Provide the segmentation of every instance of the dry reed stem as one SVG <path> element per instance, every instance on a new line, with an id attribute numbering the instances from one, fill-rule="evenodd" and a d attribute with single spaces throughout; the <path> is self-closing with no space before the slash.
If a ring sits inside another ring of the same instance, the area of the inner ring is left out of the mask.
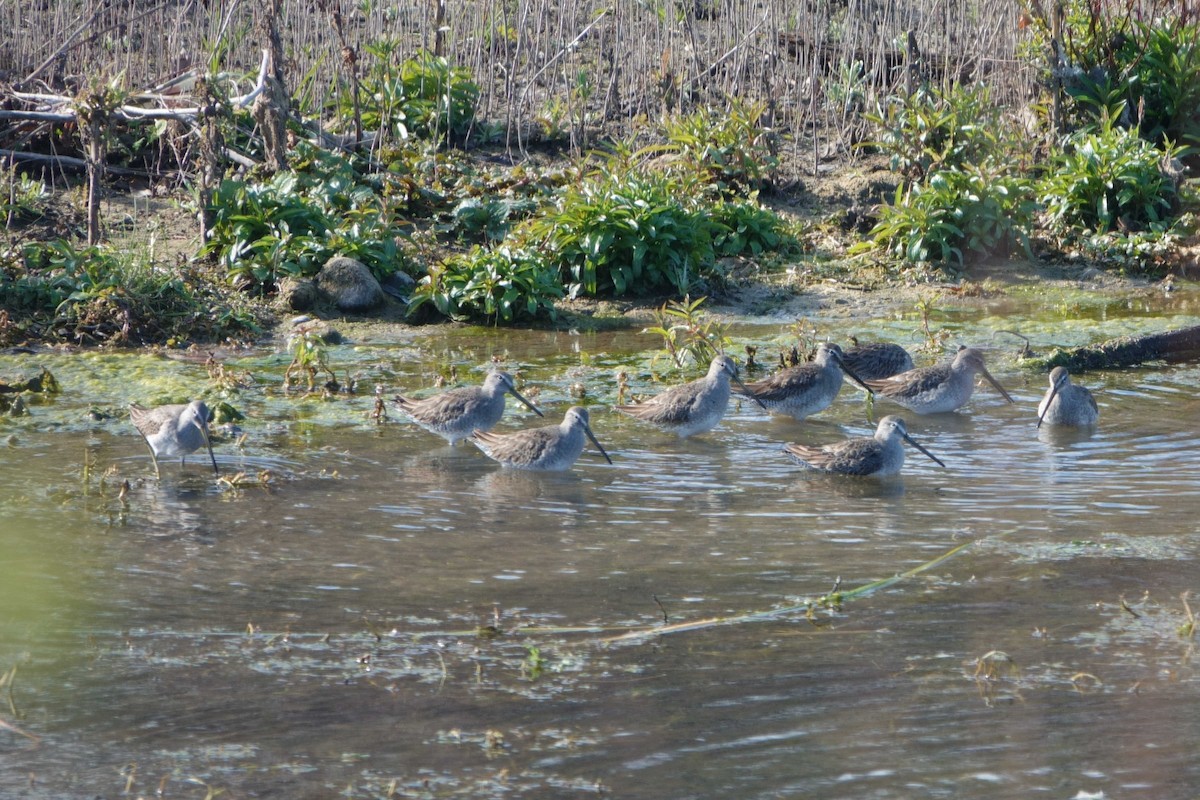
<path id="1" fill-rule="evenodd" d="M 994 102 L 1016 106 L 1031 94 L 1033 71 L 1019 68 L 1016 51 L 1026 32 L 1018 28 L 1019 0 L 980 0 L 935 4 L 918 0 L 702 0 L 680 4 L 618 0 L 552 4 L 544 0 L 478 0 L 455 4 L 425 0 L 409 3 L 346 4 L 345 43 L 361 54 L 363 45 L 385 37 L 397 40 L 401 53 L 439 52 L 455 65 L 469 69 L 483 90 L 479 110 L 483 118 L 503 122 L 513 143 L 525 148 L 539 121 L 559 115 L 576 147 L 582 147 L 599 127 L 637 130 L 646 118 L 708 106 L 723 107 L 730 96 L 765 103 L 775 129 L 792 136 L 796 154 L 812 153 L 815 171 L 826 162 L 851 158 L 853 133 L 830 93 L 844 90 L 852 65 L 861 61 L 863 99 L 870 104 L 904 83 L 903 46 L 909 31 L 939 80 L 982 80 L 991 85 Z M 308 76 L 298 92 L 305 114 L 328 114 L 328 99 L 349 88 L 341 67 L 343 43 L 329 30 L 329 17 L 306 0 L 261 0 L 257 3 L 180 0 L 147 8 L 138 4 L 95 4 L 93 0 L 63 0 L 53 3 L 0 3 L 0 29 L 11 32 L 0 45 L 0 79 L 38 78 L 57 91 L 77 86 L 81 75 L 124 73 L 128 86 L 155 85 L 194 68 L 205 70 L 214 51 L 220 53 L 221 70 L 249 72 L 258 59 L 261 31 L 278 5 L 281 58 L 272 62 L 295 85 Z"/>

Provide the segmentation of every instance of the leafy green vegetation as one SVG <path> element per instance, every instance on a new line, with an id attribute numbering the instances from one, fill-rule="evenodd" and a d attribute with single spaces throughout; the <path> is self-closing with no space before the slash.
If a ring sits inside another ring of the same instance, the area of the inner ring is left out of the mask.
<path id="1" fill-rule="evenodd" d="M 666 145 L 660 149 L 675 156 L 683 167 L 702 181 L 725 192 L 740 193 L 760 188 L 774 173 L 780 162 L 775 153 L 771 134 L 761 126 L 765 107 L 762 103 L 750 103 L 732 98 L 728 109 L 718 112 L 707 110 L 666 118 L 662 124 Z"/>
<path id="2" fill-rule="evenodd" d="M 49 200 L 49 194 L 42 182 L 31 178 L 18 170 L 15 163 L 6 168 L 0 165 L 0 222 L 10 228 L 15 225 L 25 223 L 42 216 Z"/>
<path id="3" fill-rule="evenodd" d="M 692 178 L 636 171 L 617 173 L 602 169 L 576 186 L 567 187 L 551 210 L 533 219 L 517 233 L 539 244 L 558 268 L 570 296 L 618 296 L 662 293 L 687 294 L 697 283 L 723 278 L 717 258 L 797 247 L 779 216 L 749 200 L 717 201 L 704 195 L 704 186 Z"/>
<path id="4" fill-rule="evenodd" d="M 257 317 L 239 295 L 219 293 L 216 282 L 200 268 L 153 262 L 143 253 L 127 253 L 108 246 L 81 247 L 62 239 L 0 250 L 0 307 L 24 313 L 24 335 L 48 335 L 88 344 L 141 344 L 161 341 L 173 345 L 204 339 L 217 340 L 254 334 L 259 330 Z"/>
<path id="5" fill-rule="evenodd" d="M 924 182 L 898 187 L 893 203 L 881 207 L 879 221 L 870 233 L 874 242 L 881 245 L 898 258 L 912 262 L 934 261 L 960 265 L 973 258 L 1006 253 L 1019 243 L 1028 255 L 1027 237 L 1033 208 L 1030 198 L 1030 181 L 1006 174 L 991 174 L 980 168 L 947 168 L 934 173 Z"/>
<path id="6" fill-rule="evenodd" d="M 1180 153 L 1179 147 L 1162 151 L 1138 135 L 1138 130 L 1118 127 L 1112 119 L 1107 119 L 1093 129 L 1082 130 L 1068 137 L 1039 184 L 1040 201 L 1045 205 L 1049 224 L 1057 230 L 1073 227 L 1101 233 L 1111 231 L 1119 225 L 1126 230 L 1148 229 L 1160 232 L 1170 225 L 1176 198 L 1176 184 L 1164 173 L 1163 164 Z"/>
<path id="7" fill-rule="evenodd" d="M 380 197 L 381 182 L 358 173 L 346 157 L 307 149 L 310 161 L 298 163 L 296 169 L 280 173 L 264 183 L 226 179 L 214 193 L 211 208 L 213 224 L 209 240 L 201 252 L 213 255 L 236 285 L 270 290 L 280 278 L 313 276 L 332 255 L 350 256 L 362 262 L 380 278 L 393 273 L 401 259 L 396 238 L 403 236 L 385 199 Z"/>
<path id="8" fill-rule="evenodd" d="M 518 139 L 516 146 L 481 154 L 464 146 L 488 140 L 494 122 L 480 118 L 481 84 L 452 58 L 404 49 L 399 38 L 379 38 L 356 51 L 338 29 L 344 60 L 332 86 L 312 72 L 302 77 L 294 105 L 339 133 L 362 127 L 361 147 L 320 132 L 311 118 L 271 135 L 288 143 L 287 168 L 270 174 L 265 125 L 247 109 L 218 108 L 253 75 L 220 72 L 229 50 L 214 43 L 201 103 L 215 103 L 219 111 L 190 129 L 174 120 L 122 119 L 112 106 L 139 98 L 117 77 L 77 102 L 83 123 L 104 111 L 103 125 L 77 146 L 93 145 L 92 160 L 138 168 L 169 165 L 205 204 L 208 237 L 195 263 L 165 264 L 109 245 L 84 249 L 64 238 L 71 225 L 47 199 L 43 185 L 10 166 L 0 169 L 0 217 L 13 228 L 34 227 L 29 246 L 11 237 L 0 263 L 4 310 L 34 315 L 46 329 L 83 341 L 135 341 L 154 332 L 134 321 L 154 302 L 166 308 L 163 337 L 185 341 L 183 306 L 197 304 L 196 336 L 252 329 L 254 319 L 240 304 L 269 298 L 283 277 L 311 277 L 334 255 L 354 257 L 382 279 L 402 269 L 417 281 L 409 310 L 415 320 L 435 315 L 504 325 L 548 320 L 563 297 L 651 297 L 663 303 L 656 329 L 676 352 L 704 360 L 685 343 L 707 339 L 694 296 L 719 290 L 746 267 L 760 273 L 787 264 L 789 273 L 810 280 L 865 264 L 842 256 L 874 251 L 877 275 L 914 264 L 954 269 L 975 260 L 1048 250 L 1149 271 L 1167 263 L 1184 230 L 1188 201 L 1180 164 L 1200 149 L 1200 20 L 1160 0 L 1144 15 L 1136 7 L 1066 0 L 1062 47 L 1049 58 L 1049 23 L 1037 7 L 1024 11 L 1029 34 L 1022 55 L 1043 76 L 1042 90 L 1018 126 L 1015 109 L 998 107 L 986 85 L 962 82 L 924 62 L 926 83 L 883 98 L 871 59 L 831 63 L 827 81 L 813 90 L 812 124 L 838 116 L 847 129 L 841 140 L 882 155 L 900 177 L 849 190 L 854 206 L 842 218 L 791 222 L 758 201 L 788 190 L 782 157 L 807 161 L 808 132 L 775 124 L 779 107 L 748 99 L 708 95 L 665 56 L 653 79 L 668 102 L 662 117 L 637 116 L 623 139 L 613 133 L 614 108 L 633 107 L 597 78 L 592 64 L 574 65 L 554 54 L 535 75 L 563 81 L 566 93 L 519 97 L 517 107 L 539 150 Z M 526 45 L 506 21 L 480 40 L 505 51 Z M 819 174 L 831 165 L 817 134 L 809 164 L 789 177 Z M 89 235 L 98 240 L 119 226 L 92 214 Z M 554 141 L 536 140 L 536 115 L 545 111 Z M 851 231 L 870 231 L 865 242 L 853 242 Z M 784 202 L 806 207 L 795 190 Z"/>
<path id="9" fill-rule="evenodd" d="M 686 293 L 694 280 L 715 272 L 713 240 L 714 224 L 704 215 L 698 214 L 688 205 L 685 187 L 666 177 L 633 173 L 622 176 L 603 173 L 567 190 L 552 212 L 532 221 L 529 231 L 552 255 L 568 285 L 569 295 L 616 295 L 664 292 Z"/>
<path id="10" fill-rule="evenodd" d="M 401 42 L 395 39 L 381 39 L 364 47 L 372 57 L 370 68 L 361 79 L 360 110 L 364 130 L 378 133 L 385 138 L 463 141 L 475 123 L 475 111 L 481 91 L 467 69 L 451 66 L 446 59 L 424 52 L 396 64 Z M 353 95 L 344 91 L 339 97 L 336 111 L 344 121 L 354 119 Z"/>
<path id="11" fill-rule="evenodd" d="M 982 86 L 969 87 L 957 84 L 948 89 L 922 86 L 911 96 L 891 97 L 872 113 L 865 113 L 863 118 L 876 127 L 877 140 L 862 145 L 876 148 L 889 157 L 892 169 L 918 182 L 940 169 L 957 168 L 985 161 L 998 155 L 1001 128 L 998 111 L 992 103 L 987 88 Z"/>
<path id="12" fill-rule="evenodd" d="M 1069 0 L 1065 3 L 1067 36 L 1062 37 L 1069 65 L 1063 84 L 1073 103 L 1071 111 L 1077 124 L 1085 125 L 1123 116 L 1123 125 L 1135 127 L 1147 141 L 1163 146 L 1173 143 L 1200 148 L 1200 20 L 1183 9 L 1158 8 L 1149 12 L 1135 4 L 1118 5 L 1093 3 L 1086 0 Z M 1047 20 L 1037 20 L 1037 48 L 1045 48 L 1051 36 Z"/>
<path id="13" fill-rule="evenodd" d="M 799 252 L 800 243 L 788 230 L 782 218 L 774 212 L 760 206 L 752 200 L 720 201 L 708 207 L 707 212 L 715 227 L 713 236 L 714 248 L 718 256 L 757 256 L 770 252 L 790 253 Z"/>
<path id="14" fill-rule="evenodd" d="M 1091 257 L 1136 269 L 1156 270 L 1171 245 L 1179 213 L 1180 159 L 1188 155 L 1200 129 L 1200 26 L 1181 15 L 1164 14 L 1147 23 L 1134 17 L 1132 7 L 1113 8 L 1073 1 L 1067 7 L 1069 69 L 1062 70 L 1068 108 L 1065 121 L 1076 128 L 1047 146 L 1050 156 L 1034 164 L 1029 147 L 1011 134 L 981 88 L 920 89 L 909 98 L 893 98 L 865 118 L 877 128 L 873 146 L 889 156 L 892 166 L 906 177 L 891 203 L 882 207 L 868 242 L 850 247 L 853 253 L 880 247 L 899 261 L 959 265 L 977 257 L 1007 253 L 1018 243 L 1029 257 L 1029 240 L 1039 237 L 1070 244 Z M 1047 23 L 1042 19 L 1036 33 L 1042 44 L 1049 44 Z"/>
<path id="15" fill-rule="evenodd" d="M 732 344 L 725 325 L 708 317 L 702 308 L 708 298 L 702 296 L 693 300 L 686 295 L 681 301 L 669 301 L 655 311 L 656 325 L 647 328 L 644 332 L 661 336 L 663 341 L 663 348 L 654 358 L 655 363 L 662 357 L 669 358 L 675 368 L 693 365 L 706 369 L 713 358 L 727 350 Z"/>
<path id="16" fill-rule="evenodd" d="M 421 280 L 411 300 L 408 313 L 412 314 L 427 303 L 444 316 L 454 319 L 481 319 L 485 321 L 511 323 L 555 316 L 554 301 L 562 297 L 563 289 L 556 272 L 537 251 L 501 246 L 491 251 L 476 247 L 465 255 L 452 257 Z"/>

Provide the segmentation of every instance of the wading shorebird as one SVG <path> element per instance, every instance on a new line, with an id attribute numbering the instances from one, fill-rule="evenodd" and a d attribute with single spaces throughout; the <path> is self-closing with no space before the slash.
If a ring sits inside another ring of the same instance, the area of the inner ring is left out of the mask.
<path id="1" fill-rule="evenodd" d="M 896 344 L 881 342 L 871 342 L 862 344 L 857 344 L 845 350 L 842 355 L 842 364 L 865 381 L 883 379 L 913 369 L 914 365 L 910 354 L 902 347 Z"/>
<path id="2" fill-rule="evenodd" d="M 1092 393 L 1086 388 L 1071 383 L 1069 372 L 1060 366 L 1054 368 L 1049 375 L 1050 387 L 1038 407 L 1038 429 L 1043 424 L 1084 427 L 1094 426 L 1098 420 L 1098 408 Z"/>
<path id="3" fill-rule="evenodd" d="M 865 477 L 885 477 L 897 474 L 901 470 L 905 458 L 903 442 L 907 442 L 940 466 L 945 467 L 944 463 L 910 437 L 903 419 L 891 414 L 880 419 L 873 437 L 854 438 L 830 445 L 815 447 L 789 443 L 783 449 L 793 460 L 812 469 L 826 472 Z"/>
<path id="4" fill-rule="evenodd" d="M 962 347 L 951 361 L 934 366 L 913 369 L 885 379 L 866 381 L 876 394 L 920 414 L 928 414 L 952 411 L 964 405 L 972 395 L 974 387 L 974 374 L 979 373 L 1011 404 L 1012 398 L 987 370 L 981 352 L 974 348 Z"/>
<path id="5" fill-rule="evenodd" d="M 588 411 L 584 408 L 576 406 L 568 409 L 561 424 L 528 429 L 507 434 L 497 434 L 478 430 L 473 433 L 472 440 L 486 455 L 506 467 L 529 470 L 558 471 L 569 469 L 579 457 L 588 438 L 610 465 L 613 461 L 596 439 L 590 428 Z"/>
<path id="6" fill-rule="evenodd" d="M 763 380 L 749 384 L 745 388 L 744 394 L 757 401 L 771 414 L 790 416 L 799 420 L 825 409 L 834 401 L 842 387 L 845 374 L 871 392 L 870 387 L 852 370 L 846 367 L 841 348 L 834 343 L 820 343 L 813 362 L 786 368 Z"/>
<path id="7" fill-rule="evenodd" d="M 635 418 L 655 425 L 661 429 L 685 437 L 710 430 L 718 424 L 726 412 L 731 391 L 730 382 L 734 382 L 744 390 L 748 387 L 739 380 L 736 363 L 727 355 L 718 355 L 712 361 L 705 377 L 669 389 L 639 404 L 614 406 L 616 410 Z"/>
<path id="8" fill-rule="evenodd" d="M 166 405 L 150 408 L 131 402 L 129 408 L 131 421 L 150 449 L 156 475 L 160 475 L 158 458 L 180 456 L 182 467 L 186 456 L 203 446 L 207 447 L 215 473 L 219 472 L 209 439 L 208 422 L 211 417 L 210 411 L 204 402 L 197 400 L 187 404 Z"/>
<path id="9" fill-rule="evenodd" d="M 505 411 L 505 394 L 510 393 L 538 416 L 545 415 L 516 390 L 513 378 L 504 371 L 493 371 L 488 374 L 482 385 L 453 389 L 425 399 L 415 400 L 398 395 L 393 398 L 399 409 L 421 428 L 443 437 L 452 445 L 471 436 L 474 431 L 488 431 L 498 423 Z"/>

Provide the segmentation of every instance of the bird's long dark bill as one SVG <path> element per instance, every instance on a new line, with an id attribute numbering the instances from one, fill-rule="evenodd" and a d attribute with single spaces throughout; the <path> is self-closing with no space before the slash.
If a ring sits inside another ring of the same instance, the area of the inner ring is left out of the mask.
<path id="1" fill-rule="evenodd" d="M 873 395 L 874 393 L 870 386 L 847 366 L 843 360 L 839 357 L 838 360 L 840 366 L 843 371 L 847 375 L 866 390 L 868 393 Z"/>
<path id="2" fill-rule="evenodd" d="M 905 433 L 904 439 L 915 448 L 942 467 L 946 466 L 943 462 Z"/>
<path id="3" fill-rule="evenodd" d="M 750 392 L 750 391 L 738 376 L 730 374 L 731 379 L 739 387 L 741 394 L 752 399 L 764 410 L 768 410 L 763 401 Z"/>
<path id="4" fill-rule="evenodd" d="M 1004 388 L 995 380 L 985 368 L 982 372 L 983 375 L 991 384 L 1009 403 L 1013 403 L 1014 401 Z"/>
<path id="5" fill-rule="evenodd" d="M 544 414 L 529 401 L 513 388 L 511 392 L 518 400 L 540 417 L 544 417 Z"/>
<path id="6" fill-rule="evenodd" d="M 219 474 L 219 470 L 211 444 L 207 423 L 201 423 L 199 426 L 206 446 L 210 456 L 214 470 L 214 474 Z"/>
<path id="7" fill-rule="evenodd" d="M 589 426 L 585 425 L 584 428 L 584 432 L 610 465 L 613 464 L 611 459 L 605 450 L 596 439 Z"/>
<path id="8" fill-rule="evenodd" d="M 1054 398 L 1057 396 L 1061 384 L 1055 383 L 1049 397 L 1045 404 L 1044 409 L 1038 418 L 1037 429 L 1039 429 L 1043 423 L 1044 417 L 1049 410 Z"/>

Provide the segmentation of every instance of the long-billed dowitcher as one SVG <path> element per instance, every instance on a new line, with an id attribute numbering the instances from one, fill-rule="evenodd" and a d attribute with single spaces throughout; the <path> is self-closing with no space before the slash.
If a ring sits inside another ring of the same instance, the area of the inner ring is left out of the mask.
<path id="1" fill-rule="evenodd" d="M 842 354 L 842 363 L 864 380 L 880 380 L 913 369 L 914 365 L 910 354 L 902 346 L 884 342 L 868 342 L 845 349 Z"/>
<path id="2" fill-rule="evenodd" d="M 706 377 L 668 389 L 644 402 L 634 405 L 616 405 L 616 410 L 683 437 L 711 430 L 719 423 L 726 411 L 731 391 L 730 382 L 735 382 L 743 389 L 748 388 L 739 379 L 735 362 L 727 355 L 719 355 L 712 360 Z"/>
<path id="3" fill-rule="evenodd" d="M 1050 386 L 1038 407 L 1038 428 L 1045 422 L 1052 425 L 1087 427 L 1095 425 L 1098 419 L 1098 408 L 1092 393 L 1085 387 L 1072 384 L 1067 370 L 1060 366 L 1054 368 L 1049 375 Z"/>
<path id="4" fill-rule="evenodd" d="M 827 408 L 837 396 L 843 384 L 843 376 L 847 375 L 871 391 L 857 374 L 844 366 L 841 348 L 834 343 L 820 343 L 813 362 L 786 368 L 763 380 L 749 384 L 745 388 L 744 394 L 756 400 L 771 414 L 791 416 L 799 420 Z"/>
<path id="5" fill-rule="evenodd" d="M 160 474 L 158 458 L 179 456 L 183 465 L 186 456 L 203 446 L 207 447 L 215 473 L 219 472 L 209 439 L 208 422 L 211 417 L 210 411 L 204 402 L 196 400 L 186 404 L 166 405 L 148 408 L 132 402 L 129 407 L 131 422 L 150 448 L 156 476 Z"/>
<path id="6" fill-rule="evenodd" d="M 415 400 L 398 395 L 393 399 L 398 407 L 417 425 L 448 440 L 451 445 L 471 436 L 474 431 L 488 431 L 498 423 L 505 411 L 505 393 L 510 393 L 538 416 L 543 416 L 542 412 L 517 391 L 512 376 L 502 370 L 489 373 L 482 385 L 453 389 L 425 399 Z"/>
<path id="7" fill-rule="evenodd" d="M 858 476 L 886 477 L 898 473 L 903 465 L 905 457 L 903 445 L 906 441 L 935 462 L 944 467 L 944 463 L 909 436 L 904 419 L 890 414 L 880 419 L 873 437 L 854 438 L 833 444 L 815 447 L 790 443 L 784 446 L 785 452 L 798 463 L 816 470 Z"/>
<path id="8" fill-rule="evenodd" d="M 476 430 L 472 436 L 472 441 L 489 457 L 507 467 L 529 470 L 558 471 L 569 469 L 579 457 L 588 438 L 611 465 L 613 461 L 596 439 L 590 428 L 588 411 L 584 408 L 576 406 L 568 409 L 562 423 L 504 434 L 499 434 Z"/>
<path id="9" fill-rule="evenodd" d="M 866 382 L 876 393 L 919 414 L 927 414 L 953 411 L 967 402 L 973 393 L 975 373 L 982 374 L 1010 404 L 1014 400 L 986 369 L 982 353 L 974 348 L 962 347 L 951 361 L 938 365 L 910 370 L 882 380 L 872 380 Z"/>

